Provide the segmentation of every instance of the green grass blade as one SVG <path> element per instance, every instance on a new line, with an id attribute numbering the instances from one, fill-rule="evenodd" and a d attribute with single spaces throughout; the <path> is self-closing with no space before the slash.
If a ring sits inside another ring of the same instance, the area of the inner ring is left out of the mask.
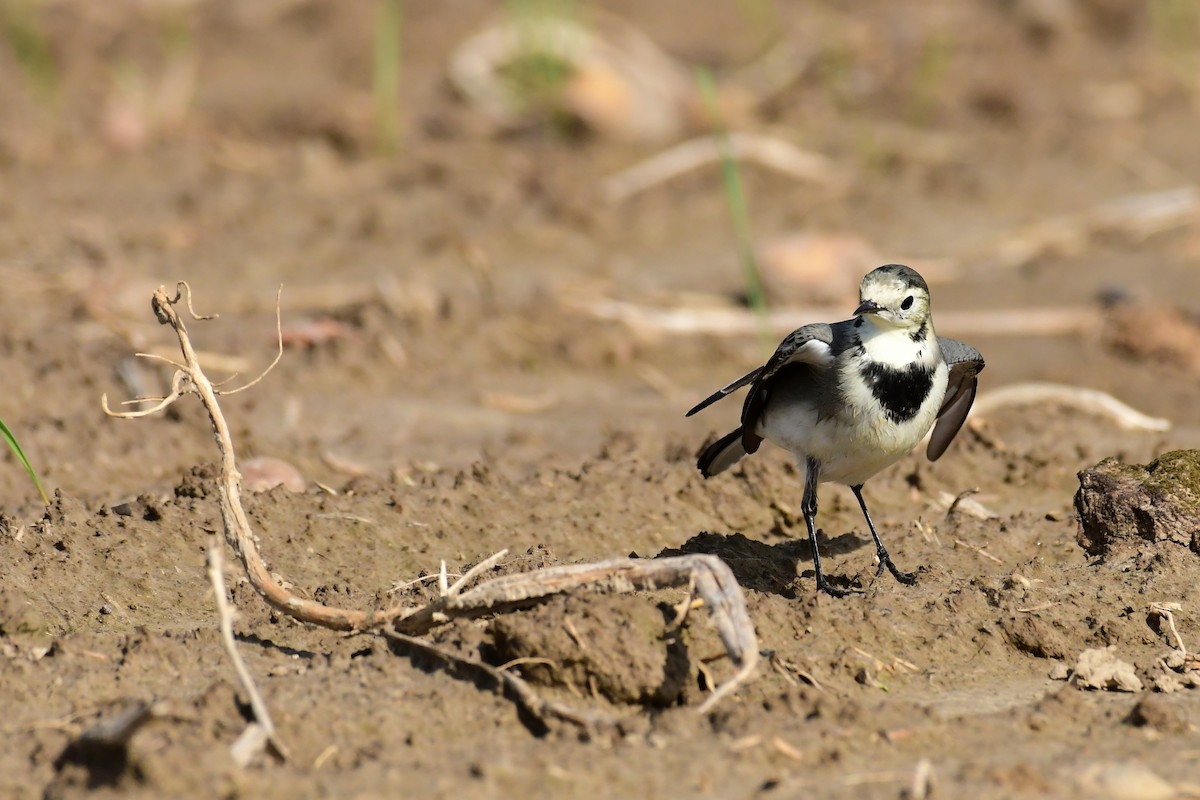
<path id="1" fill-rule="evenodd" d="M 401 134 L 399 95 L 401 84 L 401 36 L 403 20 L 402 0 L 378 0 L 374 37 L 373 70 L 373 94 L 375 113 L 377 148 L 384 155 L 394 155 L 400 150 Z"/>
<path id="2" fill-rule="evenodd" d="M 46 505 L 51 504 L 36 473 L 13 434 L 4 422 L 0 419 L 0 434 L 7 442 L 9 446 L 22 464 L 33 481 Z"/>

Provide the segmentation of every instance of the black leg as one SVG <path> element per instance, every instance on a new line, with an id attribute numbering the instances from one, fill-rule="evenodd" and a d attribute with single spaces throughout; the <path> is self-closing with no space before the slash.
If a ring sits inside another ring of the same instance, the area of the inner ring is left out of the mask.
<path id="1" fill-rule="evenodd" d="M 877 571 L 877 576 L 881 574 L 885 567 L 889 570 L 896 580 L 907 585 L 913 585 L 916 581 L 916 574 L 901 572 L 894 564 L 882 542 L 876 530 L 861 491 L 862 484 L 850 487 L 858 502 L 866 520 L 877 549 L 877 556 L 880 562 Z"/>
<path id="2" fill-rule="evenodd" d="M 806 463 L 806 477 L 802 502 L 802 511 L 807 527 L 814 566 L 817 589 L 835 597 L 843 597 L 855 592 L 834 587 L 828 583 L 822 570 L 816 532 L 815 521 L 817 510 L 817 491 L 820 467 L 818 462 L 813 459 L 808 459 Z"/>

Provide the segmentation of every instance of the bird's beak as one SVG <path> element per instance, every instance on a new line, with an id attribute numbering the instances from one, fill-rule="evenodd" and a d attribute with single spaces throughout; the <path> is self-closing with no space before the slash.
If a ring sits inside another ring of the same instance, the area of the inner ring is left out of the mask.
<path id="1" fill-rule="evenodd" d="M 875 313 L 883 310 L 883 307 L 871 300 L 863 300 L 854 312 L 854 316 L 859 316 L 864 314 Z"/>

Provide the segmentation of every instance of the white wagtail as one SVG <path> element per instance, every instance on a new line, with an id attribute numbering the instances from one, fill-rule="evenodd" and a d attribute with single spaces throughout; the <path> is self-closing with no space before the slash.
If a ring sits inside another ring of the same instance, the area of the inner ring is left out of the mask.
<path id="1" fill-rule="evenodd" d="M 926 452 L 931 461 L 940 457 L 965 421 L 976 393 L 978 373 L 985 367 L 981 354 L 967 344 L 935 335 L 927 283 L 909 267 L 891 263 L 867 273 L 860 286 L 860 303 L 850 321 L 804 325 L 785 338 L 768 362 L 711 395 L 686 413 L 690 416 L 745 385 L 750 385 L 741 416 L 741 426 L 703 450 L 697 464 L 706 479 L 727 469 L 744 456 L 757 451 L 764 437 L 794 454 L 804 472 L 802 511 L 807 527 L 818 588 L 839 598 L 850 592 L 830 586 L 822 571 L 815 526 L 818 482 L 848 484 L 858 501 L 876 545 L 879 575 L 885 567 L 902 583 L 914 584 L 915 574 L 901 572 L 893 563 L 875 529 L 861 491 L 864 482 L 908 453 L 937 422 Z"/>

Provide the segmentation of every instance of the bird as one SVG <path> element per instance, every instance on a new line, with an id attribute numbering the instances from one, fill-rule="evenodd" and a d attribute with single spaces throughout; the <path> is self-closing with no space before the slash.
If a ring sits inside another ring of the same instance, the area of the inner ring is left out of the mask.
<path id="1" fill-rule="evenodd" d="M 765 438 L 795 455 L 804 478 L 801 508 L 807 529 L 818 590 L 840 598 L 857 591 L 831 586 L 823 573 L 816 535 L 817 489 L 822 481 L 848 485 L 858 502 L 876 546 L 878 578 L 886 568 L 900 584 L 913 585 L 917 575 L 900 571 L 891 559 L 874 525 L 861 489 L 866 481 L 906 455 L 932 430 L 926 456 L 935 462 L 945 451 L 965 421 L 975 397 L 984 359 L 975 347 L 935 334 L 928 285 L 918 272 L 901 264 L 887 264 L 870 271 L 860 283 L 860 301 L 850 320 L 804 325 L 786 336 L 766 363 L 713 393 L 687 412 L 688 418 L 743 387 L 749 386 L 738 427 L 701 451 L 696 465 L 705 479 L 719 474 L 758 449 Z"/>

